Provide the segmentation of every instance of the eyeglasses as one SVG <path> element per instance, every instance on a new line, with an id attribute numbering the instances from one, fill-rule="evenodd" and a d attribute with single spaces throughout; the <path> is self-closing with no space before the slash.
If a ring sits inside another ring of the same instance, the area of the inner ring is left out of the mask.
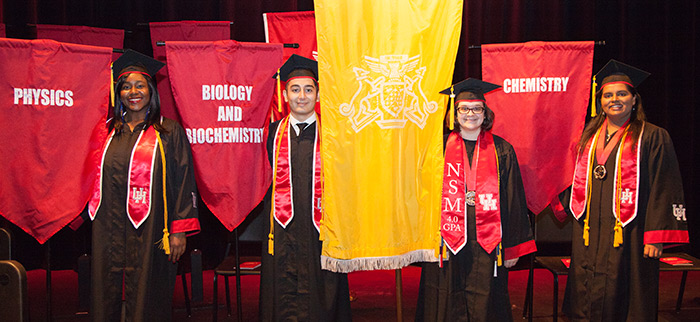
<path id="1" fill-rule="evenodd" d="M 472 113 L 476 115 L 483 114 L 484 112 L 484 107 L 480 106 L 478 106 L 470 108 L 466 106 L 463 106 L 465 105 L 457 107 L 457 109 L 458 113 L 463 114 L 467 114 L 471 111 Z"/>

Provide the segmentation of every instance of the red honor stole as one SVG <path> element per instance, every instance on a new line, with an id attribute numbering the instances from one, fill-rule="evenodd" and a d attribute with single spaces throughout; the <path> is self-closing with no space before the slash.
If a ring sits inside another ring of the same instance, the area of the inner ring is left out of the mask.
<path id="1" fill-rule="evenodd" d="M 293 189 L 291 182 L 292 172 L 291 165 L 290 144 L 290 137 L 289 133 L 290 129 L 289 116 L 286 116 L 280 123 L 275 134 L 275 138 L 273 152 L 275 156 L 272 198 L 273 205 L 272 208 L 274 219 L 284 228 L 291 222 L 294 216 L 293 197 L 292 199 Z M 317 117 L 317 130 L 315 135 L 313 168 L 314 170 L 314 179 L 312 183 L 312 188 L 313 194 L 311 202 L 313 210 L 313 223 L 317 231 L 320 231 L 320 224 L 322 216 L 322 166 L 320 152 L 320 123 Z"/>
<path id="2" fill-rule="evenodd" d="M 492 133 L 482 131 L 477 140 L 473 161 L 473 166 L 469 166 L 468 158 L 464 144 L 460 135 L 455 132 L 451 133 L 446 144 L 442 199 L 441 226 L 441 235 L 452 254 L 456 254 L 467 244 L 466 201 L 468 195 L 465 191 L 475 191 L 475 213 L 477 241 L 487 253 L 491 253 L 500 242 L 502 233 L 501 228 L 499 189 L 498 159 L 493 141 Z"/>
<path id="3" fill-rule="evenodd" d="M 127 214 L 130 221 L 136 229 L 146 220 L 150 212 L 152 200 L 152 190 L 153 176 L 157 143 L 157 136 L 154 128 L 151 125 L 147 130 L 141 131 L 132 151 L 129 166 L 129 174 L 127 196 Z M 102 180 L 105 155 L 114 135 L 113 129 L 103 149 L 102 158 L 94 184 L 92 197 L 91 197 L 88 208 L 90 217 L 93 221 L 101 204 L 102 190 Z"/>
<path id="4" fill-rule="evenodd" d="M 607 119 L 593 138 L 589 139 L 584 150 L 588 153 L 578 155 L 572 185 L 572 191 L 570 201 L 570 209 L 577 220 L 582 216 L 589 204 L 590 182 L 594 157 L 598 164 L 604 165 L 611 151 L 616 145 L 618 140 L 622 141 L 616 155 L 614 175 L 614 186 L 615 196 L 611 211 L 624 227 L 636 217 L 638 206 L 639 172 L 640 149 L 642 136 L 644 129 L 644 122 L 636 144 L 636 146 L 626 127 L 619 129 L 615 136 L 603 151 L 602 147 L 605 146 L 603 132 L 607 129 Z"/>

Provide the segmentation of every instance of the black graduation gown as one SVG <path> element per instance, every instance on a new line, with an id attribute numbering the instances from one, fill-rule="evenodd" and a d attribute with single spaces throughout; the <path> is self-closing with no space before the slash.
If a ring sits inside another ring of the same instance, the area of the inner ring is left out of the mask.
<path id="1" fill-rule="evenodd" d="M 439 263 L 423 263 L 415 321 L 512 321 L 511 307 L 508 291 L 508 270 L 503 266 L 497 267 L 497 277 L 494 277 L 494 263 L 497 258 L 497 249 L 489 254 L 476 242 L 475 208 L 470 205 L 467 209 L 467 243 L 463 249 L 455 255 L 450 254 L 449 260 L 443 262 L 443 268 L 439 268 Z M 505 249 L 534 241 L 530 226 L 523 184 L 516 155 L 512 145 L 494 134 L 494 142 L 499 164 L 501 221 L 502 227 L 502 244 Z M 464 140 L 466 146 L 470 165 L 476 141 Z"/>
<path id="2" fill-rule="evenodd" d="M 584 246 L 583 232 L 585 212 L 578 221 L 574 220 L 572 239 L 572 254 L 564 301 L 564 311 L 574 321 L 657 321 L 658 304 L 659 260 L 644 258 L 644 234 L 651 231 L 687 231 L 686 222 L 677 220 L 673 213 L 673 204 L 683 205 L 683 192 L 678 164 L 673 146 L 668 133 L 662 128 L 646 123 L 640 148 L 639 201 L 637 217 L 623 228 L 623 245 L 614 249 L 613 244 L 615 219 L 612 212 L 615 159 L 619 143 L 611 153 L 605 165 L 608 172 L 603 180 L 592 179 L 592 186 L 589 223 L 589 247 Z M 567 193 L 565 203 L 569 202 Z"/>
<path id="3" fill-rule="evenodd" d="M 130 153 L 143 127 L 143 122 L 132 131 L 125 123 L 121 135 L 115 135 L 105 155 L 102 189 L 102 201 L 92 225 L 92 268 L 90 317 L 94 321 L 120 321 L 122 302 L 122 281 L 124 281 L 126 321 L 171 321 L 172 301 L 177 265 L 168 261 L 168 256 L 155 244 L 162 239 L 164 225 L 162 187 L 162 170 L 160 152 L 156 152 L 151 212 L 139 229 L 135 229 L 126 214 L 126 204 Z M 182 126 L 169 119 L 163 119 L 163 125 L 168 133 L 160 133 L 166 154 L 169 227 L 171 233 L 199 230 L 196 205 L 196 189 L 190 147 Z"/>
<path id="4" fill-rule="evenodd" d="M 298 137 L 293 129 L 289 129 L 293 193 L 294 217 L 284 230 L 275 220 L 274 225 L 274 256 L 268 255 L 268 242 L 263 242 L 262 253 L 262 272 L 260 290 L 260 321 L 350 321 L 351 317 L 347 274 L 337 273 L 321 269 L 320 258 L 322 244 L 319 240 L 319 234 L 313 224 L 311 203 L 313 172 L 314 142 L 317 122 L 313 122 Z M 270 124 L 269 136 L 267 142 L 268 155 L 271 165 L 273 162 L 273 145 L 275 133 L 280 121 Z M 270 193 L 266 199 L 266 211 L 262 215 L 267 216 L 266 223 L 269 228 Z"/>

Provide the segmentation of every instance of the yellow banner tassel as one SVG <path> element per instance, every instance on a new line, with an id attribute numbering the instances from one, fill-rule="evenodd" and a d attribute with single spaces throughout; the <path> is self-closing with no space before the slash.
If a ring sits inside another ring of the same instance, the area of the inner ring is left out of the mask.
<path id="1" fill-rule="evenodd" d="M 163 249 L 166 255 L 170 255 L 169 233 L 168 226 L 168 208 L 167 201 L 166 178 L 166 163 L 165 154 L 161 138 L 158 131 L 156 131 L 156 134 L 160 152 L 161 157 L 162 169 L 162 184 L 164 208 L 164 221 L 163 238 L 156 243 L 159 245 L 159 249 Z"/>
<path id="2" fill-rule="evenodd" d="M 597 114 L 597 110 L 595 100 L 595 96 L 597 88 L 596 78 L 595 74 L 592 79 L 591 92 L 591 117 L 595 117 Z"/>
<path id="3" fill-rule="evenodd" d="M 455 105 L 454 107 L 455 101 L 454 86 L 450 86 L 450 97 L 451 103 L 449 115 L 449 122 L 448 127 L 450 130 L 454 130 L 454 119 Z"/>
<path id="4" fill-rule="evenodd" d="M 277 167 L 279 155 L 279 147 L 275 154 L 273 168 L 272 191 L 271 196 L 270 219 L 270 228 L 268 238 L 268 253 L 274 256 L 274 225 L 275 219 L 274 220 L 275 203 L 274 205 L 275 195 L 276 181 Z M 278 130 L 288 131 L 289 121 L 289 117 L 285 117 L 282 122 L 280 122 Z M 282 139 L 283 135 L 279 135 L 276 139 L 277 141 L 275 146 L 278 147 L 282 144 Z M 274 135 L 273 133 L 269 133 L 269 135 Z M 279 78 L 279 71 L 278 76 Z"/>

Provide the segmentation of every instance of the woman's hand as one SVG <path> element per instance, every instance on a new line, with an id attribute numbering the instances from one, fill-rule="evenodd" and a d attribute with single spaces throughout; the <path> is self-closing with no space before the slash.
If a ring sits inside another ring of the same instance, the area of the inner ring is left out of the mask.
<path id="1" fill-rule="evenodd" d="M 170 234 L 169 238 L 170 248 L 170 254 L 168 260 L 174 263 L 178 261 L 181 255 L 184 254 L 186 247 L 186 233 L 180 233 Z"/>
<path id="2" fill-rule="evenodd" d="M 657 243 L 653 244 L 645 244 L 644 247 L 644 257 L 647 258 L 658 258 L 662 255 L 663 251 L 663 247 L 662 243 Z"/>

